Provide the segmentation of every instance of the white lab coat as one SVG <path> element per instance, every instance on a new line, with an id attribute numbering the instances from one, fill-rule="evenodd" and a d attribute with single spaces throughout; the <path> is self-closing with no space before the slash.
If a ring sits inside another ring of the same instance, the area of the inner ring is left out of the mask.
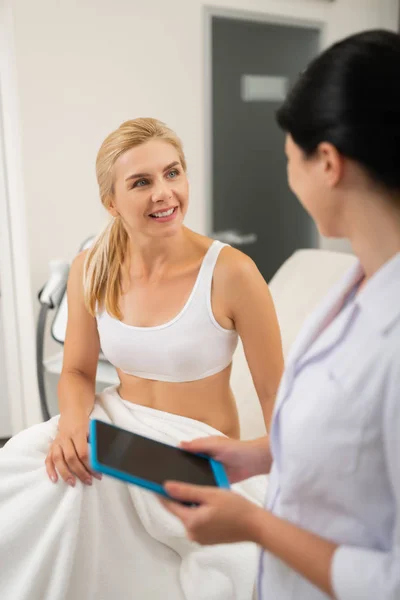
<path id="1" fill-rule="evenodd" d="M 291 351 L 276 403 L 271 434 L 271 445 L 274 461 L 269 481 L 267 506 L 274 514 L 340 545 L 333 556 L 332 581 L 337 600 L 400 600 L 400 252 L 381 268 L 354 298 L 345 299 L 363 275 L 360 263 L 356 264 L 336 286 L 320 307 L 306 323 Z M 259 599 L 264 600 L 323 600 L 326 595 L 270 553 L 261 554 L 259 578 Z"/>

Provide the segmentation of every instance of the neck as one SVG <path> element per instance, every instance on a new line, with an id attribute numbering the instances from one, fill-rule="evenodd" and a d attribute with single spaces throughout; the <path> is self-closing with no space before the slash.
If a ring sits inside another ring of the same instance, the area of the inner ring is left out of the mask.
<path id="1" fill-rule="evenodd" d="M 354 252 L 360 260 L 367 280 L 373 276 L 380 268 L 400 251 L 400 206 L 399 199 L 387 198 L 377 194 L 365 194 L 349 203 L 349 214 L 346 220 L 349 224 L 347 235 L 351 243 Z"/>
<path id="2" fill-rule="evenodd" d="M 148 279 L 157 278 L 163 274 L 168 268 L 182 261 L 187 254 L 188 245 L 190 245 L 191 239 L 191 232 L 187 228 L 183 227 L 178 233 L 170 237 L 150 238 L 146 238 L 136 235 L 129 236 L 127 263 L 129 269 L 130 277 L 136 279 Z"/>

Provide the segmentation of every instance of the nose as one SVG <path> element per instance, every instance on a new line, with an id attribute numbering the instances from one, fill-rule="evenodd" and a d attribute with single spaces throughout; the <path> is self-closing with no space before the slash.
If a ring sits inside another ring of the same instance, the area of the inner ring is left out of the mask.
<path id="1" fill-rule="evenodd" d="M 157 181 L 154 185 L 152 195 L 152 200 L 154 203 L 163 202 L 168 200 L 172 198 L 172 193 L 168 186 L 168 184 L 164 181 Z"/>

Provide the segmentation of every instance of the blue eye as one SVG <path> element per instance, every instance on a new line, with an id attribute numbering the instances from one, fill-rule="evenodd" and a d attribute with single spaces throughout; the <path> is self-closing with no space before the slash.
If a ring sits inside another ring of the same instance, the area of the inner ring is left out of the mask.
<path id="1" fill-rule="evenodd" d="M 176 169 L 173 170 L 168 173 L 168 177 L 174 179 L 172 178 L 176 178 L 179 174 L 179 171 Z"/>
<path id="2" fill-rule="evenodd" d="M 146 179 L 142 179 L 137 181 L 136 181 L 132 187 L 134 188 L 137 187 L 143 187 L 147 184 L 147 180 Z"/>

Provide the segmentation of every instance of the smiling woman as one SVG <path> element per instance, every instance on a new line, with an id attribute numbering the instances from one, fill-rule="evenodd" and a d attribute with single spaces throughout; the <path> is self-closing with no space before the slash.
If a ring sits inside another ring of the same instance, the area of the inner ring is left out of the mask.
<path id="1" fill-rule="evenodd" d="M 129 597 L 133 588 L 137 597 L 157 600 L 162 594 L 177 600 L 251 600 L 254 584 L 257 559 L 256 545 L 246 544 L 235 550 L 204 550 L 186 540 L 181 525 L 146 491 L 124 487 L 110 479 L 100 482 L 88 463 L 88 431 L 90 418 L 96 418 L 173 445 L 203 435 L 240 436 L 238 413 L 230 382 L 233 355 L 240 335 L 263 412 L 268 424 L 283 366 L 279 328 L 269 289 L 253 261 L 237 250 L 190 230 L 183 224 L 190 200 L 186 163 L 180 139 L 167 127 L 156 119 L 137 119 L 124 123 L 106 138 L 99 151 L 96 166 L 101 201 L 112 219 L 90 248 L 79 255 L 71 267 L 68 288 L 68 320 L 59 390 L 60 416 L 11 440 L 0 453 L 0 510 L 6 522 L 14 523 L 18 504 L 30 506 L 27 520 L 18 518 L 18 526 L 3 531 L 0 543 L 0 597 L 22 600 L 28 591 L 42 600 Z M 66 551 L 57 563 L 64 574 L 54 588 L 53 556 L 58 552 L 59 538 L 52 535 L 53 528 L 41 527 L 40 549 L 35 555 L 35 568 L 25 569 L 31 550 L 32 526 L 53 514 L 59 529 L 66 532 Z M 120 384 L 95 396 L 95 380 L 99 349 L 117 369 Z M 249 493 L 253 500 L 260 501 L 264 494 L 264 482 Z M 28 480 L 32 482 L 32 495 L 39 488 L 44 491 L 32 503 Z M 106 593 L 101 583 L 105 570 L 108 575 Z M 88 579 L 86 564 L 90 564 L 93 577 Z M 45 464 L 49 480 L 58 485 L 46 484 Z M 70 501 L 68 511 L 58 509 Z M 14 472 L 17 468 L 24 485 Z M 253 451 L 253 440 L 247 446 Z"/>
<path id="2" fill-rule="evenodd" d="M 239 333 L 242 337 L 267 421 L 282 368 L 282 357 L 279 332 L 268 288 L 253 262 L 239 251 L 194 233 L 183 225 L 189 202 L 189 188 L 186 162 L 181 143 L 175 133 L 155 119 L 137 119 L 123 124 L 106 138 L 97 156 L 97 171 L 101 200 L 113 219 L 85 256 L 78 258 L 77 265 L 83 262 L 84 300 L 89 315 L 96 319 L 102 350 L 118 370 L 121 382 L 119 392 L 126 400 L 207 422 L 227 435 L 239 437 L 239 429 L 236 407 L 229 385 L 232 356 Z M 249 285 L 249 299 L 256 311 L 252 320 L 237 292 L 239 281 Z M 272 366 L 262 369 L 262 355 Z M 273 342 L 267 351 L 266 339 Z M 60 387 L 61 403 L 63 396 L 63 382 Z M 127 327 L 135 328 L 135 334 L 127 331 Z M 263 331 L 256 333 L 259 323 Z M 169 349 L 167 355 L 160 344 Z M 163 328 L 156 333 L 154 327 Z"/>

